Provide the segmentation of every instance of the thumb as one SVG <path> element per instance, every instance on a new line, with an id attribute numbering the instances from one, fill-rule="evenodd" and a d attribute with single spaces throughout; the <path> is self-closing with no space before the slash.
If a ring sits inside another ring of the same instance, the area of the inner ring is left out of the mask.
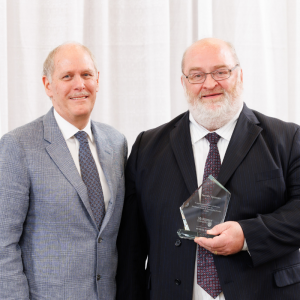
<path id="1" fill-rule="evenodd" d="M 218 235 L 222 233 L 225 229 L 224 226 L 224 222 L 223 224 L 219 224 L 215 226 L 211 229 L 206 232 L 209 234 L 214 235 Z"/>

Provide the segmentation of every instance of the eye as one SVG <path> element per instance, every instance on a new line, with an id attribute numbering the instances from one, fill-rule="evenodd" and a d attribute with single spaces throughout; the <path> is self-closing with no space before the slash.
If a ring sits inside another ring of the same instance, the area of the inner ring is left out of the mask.
<path id="1" fill-rule="evenodd" d="M 89 73 L 83 73 L 83 75 L 81 76 L 86 77 L 92 77 L 93 75 Z"/>
<path id="2" fill-rule="evenodd" d="M 71 78 L 70 75 L 67 75 L 63 76 L 63 79 L 70 79 Z"/>
<path id="3" fill-rule="evenodd" d="M 213 72 L 214 73 L 221 76 L 224 75 L 226 75 L 230 72 L 226 69 L 219 69 Z"/>
<path id="4" fill-rule="evenodd" d="M 202 73 L 196 73 L 188 75 L 190 76 L 190 78 L 194 79 L 198 79 L 203 77 L 205 75 Z"/>

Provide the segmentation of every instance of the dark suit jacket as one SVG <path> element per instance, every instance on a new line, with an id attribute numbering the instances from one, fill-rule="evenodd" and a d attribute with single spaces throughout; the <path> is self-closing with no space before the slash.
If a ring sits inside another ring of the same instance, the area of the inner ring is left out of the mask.
<path id="1" fill-rule="evenodd" d="M 225 221 L 238 221 L 243 229 L 251 257 L 246 250 L 230 256 L 213 256 L 226 300 L 289 299 L 300 299 L 300 257 L 299 253 L 300 239 L 300 137 L 299 126 L 268 117 L 249 109 L 244 104 L 222 164 L 218 179 L 232 194 Z M 196 246 L 193 241 L 181 239 L 177 236 L 177 230 L 184 227 L 178 207 L 198 188 L 189 127 L 189 112 L 174 119 L 170 122 L 155 129 L 140 133 L 134 145 L 127 165 L 126 176 L 126 197 L 118 240 L 119 262 L 117 274 L 117 300 L 140 300 L 144 299 L 159 300 L 192 300 Z M 147 269 L 145 272 L 145 260 L 148 255 Z"/>

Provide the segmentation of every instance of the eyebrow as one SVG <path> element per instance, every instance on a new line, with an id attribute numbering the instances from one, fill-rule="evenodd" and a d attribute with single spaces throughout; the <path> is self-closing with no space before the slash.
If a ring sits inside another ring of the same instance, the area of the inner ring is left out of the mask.
<path id="1" fill-rule="evenodd" d="M 87 69 L 83 71 L 83 73 L 86 72 L 95 73 L 95 70 L 91 69 Z"/>
<path id="2" fill-rule="evenodd" d="M 216 65 L 211 68 L 215 69 L 224 68 L 228 68 L 228 66 L 224 64 L 220 64 L 222 65 Z M 199 71 L 204 72 L 201 70 L 204 70 L 200 67 L 194 67 L 189 70 L 190 71 Z"/>
<path id="3" fill-rule="evenodd" d="M 85 73 L 87 72 L 92 73 L 96 73 L 95 70 L 91 69 L 86 69 L 80 72 L 81 73 Z M 61 75 L 66 74 L 71 74 L 75 72 L 72 70 L 66 70 L 64 71 L 63 72 L 62 70 Z"/>

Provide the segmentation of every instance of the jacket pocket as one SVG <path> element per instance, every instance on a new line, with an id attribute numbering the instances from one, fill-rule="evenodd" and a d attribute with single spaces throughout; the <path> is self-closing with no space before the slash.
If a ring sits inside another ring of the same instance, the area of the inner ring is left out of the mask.
<path id="1" fill-rule="evenodd" d="M 300 282 L 300 264 L 295 264 L 297 265 L 290 266 L 280 270 L 275 271 L 274 276 L 275 282 L 278 287 L 282 287 Z"/>
<path id="2" fill-rule="evenodd" d="M 275 170 L 265 171 L 267 172 L 256 173 L 255 176 L 256 181 L 260 181 L 269 180 L 271 179 L 283 177 L 283 174 L 282 169 L 273 169 Z"/>

